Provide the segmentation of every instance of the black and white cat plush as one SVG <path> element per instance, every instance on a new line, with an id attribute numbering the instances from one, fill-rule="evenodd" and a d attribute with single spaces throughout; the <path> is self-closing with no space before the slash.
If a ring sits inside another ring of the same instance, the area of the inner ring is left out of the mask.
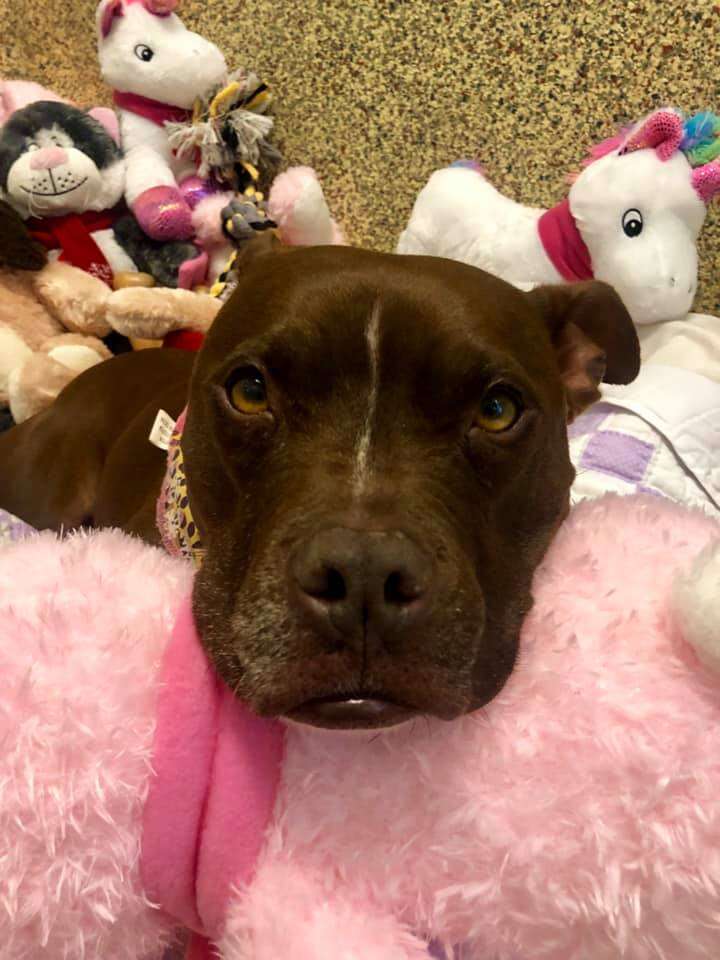
<path id="1" fill-rule="evenodd" d="M 51 260 L 58 259 L 80 268 L 110 285 L 117 273 L 148 273 L 163 287 L 176 287 L 182 266 L 198 257 L 199 250 L 190 242 L 159 243 L 147 237 L 122 205 L 125 183 L 125 162 L 118 142 L 117 118 L 111 110 L 97 107 L 87 112 L 64 102 L 40 100 L 15 111 L 0 129 L 0 197 L 10 204 L 28 223 L 31 234 L 46 246 Z"/>

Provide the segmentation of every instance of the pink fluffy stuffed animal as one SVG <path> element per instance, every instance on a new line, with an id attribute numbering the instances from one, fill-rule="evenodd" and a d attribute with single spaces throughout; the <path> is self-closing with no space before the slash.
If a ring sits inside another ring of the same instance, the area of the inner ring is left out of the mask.
<path id="1" fill-rule="evenodd" d="M 718 600 L 720 596 L 720 526 L 709 518 L 655 497 L 607 498 L 574 509 L 536 575 L 534 608 L 524 628 L 519 662 L 504 691 L 485 709 L 452 722 L 417 722 L 377 732 L 338 732 L 261 720 L 250 714 L 210 670 L 189 614 L 190 571 L 184 564 L 111 530 L 58 542 L 47 534 L 0 551 L 1 644 L 0 649 L 0 858 L 0 940 L 6 960 L 134 960 L 159 957 L 179 923 L 195 931 L 191 956 L 241 960 L 417 960 L 450 955 L 470 960 L 716 960 L 720 952 L 720 711 Z"/>

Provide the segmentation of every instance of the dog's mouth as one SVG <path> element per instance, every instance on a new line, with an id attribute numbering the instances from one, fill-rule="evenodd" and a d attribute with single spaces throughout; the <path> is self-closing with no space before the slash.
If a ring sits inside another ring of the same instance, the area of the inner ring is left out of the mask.
<path id="1" fill-rule="evenodd" d="M 407 721 L 417 714 L 417 710 L 379 693 L 356 692 L 351 694 L 338 694 L 313 698 L 288 711 L 287 715 L 289 719 L 315 726 L 331 729 L 373 729 L 393 726 Z"/>

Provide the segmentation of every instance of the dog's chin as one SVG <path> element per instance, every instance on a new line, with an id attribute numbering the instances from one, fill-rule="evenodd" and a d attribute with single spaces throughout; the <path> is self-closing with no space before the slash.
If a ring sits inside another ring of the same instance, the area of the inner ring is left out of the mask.
<path id="1" fill-rule="evenodd" d="M 418 715 L 418 710 L 386 698 L 381 695 L 366 696 L 358 694 L 353 696 L 328 696 L 311 699 L 290 710 L 286 714 L 287 719 L 321 728 L 343 730 L 368 730 L 392 727 L 411 720 Z"/>

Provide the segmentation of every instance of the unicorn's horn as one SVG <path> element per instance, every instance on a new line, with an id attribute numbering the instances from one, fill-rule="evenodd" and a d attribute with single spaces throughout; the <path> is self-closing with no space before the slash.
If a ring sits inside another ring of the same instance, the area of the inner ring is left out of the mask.
<path id="1" fill-rule="evenodd" d="M 720 163 L 714 161 L 705 164 L 692 170 L 691 178 L 693 187 L 704 202 L 708 204 L 720 190 Z"/>

